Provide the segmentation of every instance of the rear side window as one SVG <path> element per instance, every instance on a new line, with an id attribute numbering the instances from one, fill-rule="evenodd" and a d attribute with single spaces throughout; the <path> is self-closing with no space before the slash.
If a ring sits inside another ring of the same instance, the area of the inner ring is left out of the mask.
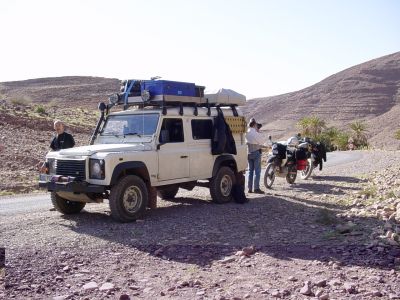
<path id="1" fill-rule="evenodd" d="M 194 140 L 211 139 L 212 129 L 212 120 L 191 120 L 192 134 L 192 136 Z"/>

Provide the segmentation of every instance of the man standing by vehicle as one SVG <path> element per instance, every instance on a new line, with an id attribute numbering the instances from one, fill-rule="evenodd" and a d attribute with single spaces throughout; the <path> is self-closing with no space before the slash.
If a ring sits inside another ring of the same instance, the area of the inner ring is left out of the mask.
<path id="1" fill-rule="evenodd" d="M 54 128 L 57 134 L 53 139 L 50 145 L 50 148 L 54 151 L 58 151 L 62 149 L 65 149 L 74 147 L 75 143 L 74 139 L 73 139 L 72 135 L 64 131 L 65 127 L 63 122 L 59 120 L 55 120 L 54 123 Z"/>
<path id="2" fill-rule="evenodd" d="M 263 139 L 262 135 L 257 131 L 261 126 L 256 122 L 254 118 L 252 118 L 249 124 L 249 128 L 246 134 L 246 138 L 248 147 L 248 159 L 249 169 L 248 188 L 248 192 L 251 193 L 264 194 L 264 191 L 261 190 L 259 184 L 260 184 L 261 166 L 261 150 L 263 147 Z M 254 177 L 254 182 L 252 181 Z"/>
<path id="3" fill-rule="evenodd" d="M 65 130 L 65 126 L 63 122 L 59 120 L 55 120 L 54 123 L 54 128 L 56 132 L 56 134 L 52 140 L 50 144 L 50 148 L 54 151 L 58 151 L 62 149 L 66 149 L 74 147 L 75 143 L 74 139 L 73 139 L 72 135 L 64 131 Z M 44 162 L 38 165 L 39 170 L 42 174 L 46 172 L 46 163 Z"/>

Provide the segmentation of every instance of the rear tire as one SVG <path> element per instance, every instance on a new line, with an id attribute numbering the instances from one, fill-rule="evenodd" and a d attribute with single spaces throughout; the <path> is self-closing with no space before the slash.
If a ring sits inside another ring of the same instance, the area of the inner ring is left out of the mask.
<path id="1" fill-rule="evenodd" d="M 210 184 L 209 186 L 210 192 L 213 202 L 220 204 L 231 202 L 233 199 L 233 186 L 236 182 L 235 174 L 231 168 L 224 166 L 222 166 L 218 171 L 214 177 L 210 180 Z"/>
<path id="2" fill-rule="evenodd" d="M 148 201 L 148 191 L 146 185 L 143 180 L 139 177 L 135 175 L 128 175 L 119 180 L 119 182 L 114 186 L 112 188 L 110 193 L 109 202 L 111 212 L 111 216 L 116 220 L 122 222 L 129 222 L 134 221 L 139 218 L 143 215 L 146 209 Z"/>
<path id="3" fill-rule="evenodd" d="M 82 202 L 71 201 L 66 199 L 59 196 L 58 196 L 56 192 L 51 192 L 51 200 L 54 207 L 58 212 L 65 214 L 74 214 L 78 213 L 85 207 L 86 203 Z"/>
<path id="4" fill-rule="evenodd" d="M 301 171 L 301 179 L 307 180 L 312 174 L 314 167 L 312 162 L 311 159 L 306 160 L 308 161 L 308 165 L 307 165 L 306 169 Z"/>
<path id="5" fill-rule="evenodd" d="M 166 188 L 161 187 L 158 191 L 157 189 L 157 194 L 160 198 L 164 200 L 176 198 L 175 197 L 178 192 L 179 188 L 179 186 L 172 185 L 174 186 L 164 187 Z"/>
<path id="6" fill-rule="evenodd" d="M 275 179 L 275 167 L 273 163 L 269 163 L 266 168 L 266 170 L 264 176 L 264 186 L 269 189 L 271 189 Z"/>

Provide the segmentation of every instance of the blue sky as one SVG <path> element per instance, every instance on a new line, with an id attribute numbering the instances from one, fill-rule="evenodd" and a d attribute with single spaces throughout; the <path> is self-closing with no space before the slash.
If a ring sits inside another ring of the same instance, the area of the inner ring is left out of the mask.
<path id="1" fill-rule="evenodd" d="M 0 82 L 45 77 L 80 75 L 125 79 L 130 78 L 146 79 L 158 75 L 164 79 L 193 82 L 213 90 L 221 87 L 234 89 L 250 98 L 275 95 L 302 89 L 344 69 L 377 57 L 400 51 L 400 1 L 392 0 L 269 1 L 171 0 L 126 1 L 122 0 L 103 1 L 99 0 L 1 0 L 0 5 L 0 26 L 1 34 L 0 57 Z"/>

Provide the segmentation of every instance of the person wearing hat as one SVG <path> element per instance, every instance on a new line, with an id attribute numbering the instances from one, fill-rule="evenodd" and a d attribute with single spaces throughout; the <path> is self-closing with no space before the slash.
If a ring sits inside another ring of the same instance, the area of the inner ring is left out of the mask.
<path id="1" fill-rule="evenodd" d="M 246 134 L 246 138 L 248 149 L 249 178 L 248 179 L 248 192 L 250 193 L 265 194 L 260 188 L 261 166 L 261 150 L 264 146 L 264 141 L 263 137 L 259 131 L 261 125 L 256 122 L 254 118 L 251 118 L 248 126 L 249 128 Z"/>

